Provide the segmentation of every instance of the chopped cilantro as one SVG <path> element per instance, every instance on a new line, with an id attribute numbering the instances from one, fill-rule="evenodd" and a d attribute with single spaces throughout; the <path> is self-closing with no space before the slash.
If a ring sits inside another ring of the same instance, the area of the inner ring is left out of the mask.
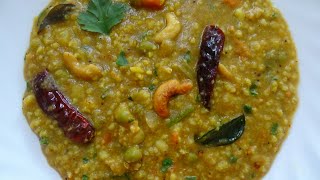
<path id="1" fill-rule="evenodd" d="M 26 84 L 27 91 L 30 91 L 32 88 L 31 82 L 28 81 Z"/>
<path id="2" fill-rule="evenodd" d="M 84 164 L 87 164 L 89 161 L 90 160 L 86 157 L 85 156 L 82 160 Z"/>
<path id="3" fill-rule="evenodd" d="M 273 135 L 277 135 L 278 131 L 279 124 L 277 123 L 273 123 L 271 126 L 271 134 Z"/>
<path id="4" fill-rule="evenodd" d="M 91 0 L 88 5 L 87 11 L 83 12 L 80 13 L 78 17 L 78 24 L 80 24 L 82 30 L 104 34 L 109 35 L 112 29 L 115 25 L 119 24 L 124 17 L 127 10 L 127 6 L 123 3 L 113 3 L 112 0 Z"/>
<path id="5" fill-rule="evenodd" d="M 172 159 L 168 158 L 165 158 L 162 162 L 162 164 L 161 169 L 160 169 L 162 173 L 168 172 L 167 171 L 173 164 L 173 163 Z"/>
<path id="6" fill-rule="evenodd" d="M 121 51 L 117 59 L 116 64 L 119 66 L 124 66 L 128 65 L 128 62 L 125 56 L 125 53 L 122 51 Z"/>
<path id="7" fill-rule="evenodd" d="M 157 77 L 158 76 L 158 72 L 156 68 L 153 70 L 153 75 Z"/>
<path id="8" fill-rule="evenodd" d="M 197 180 L 197 177 L 195 176 L 187 176 L 183 179 L 188 180 Z"/>
<path id="9" fill-rule="evenodd" d="M 82 178 L 82 180 L 89 180 L 89 177 L 87 175 L 83 175 Z"/>
<path id="10" fill-rule="evenodd" d="M 210 10 L 214 11 L 215 9 L 215 5 L 214 5 L 210 3 L 210 7 L 209 5 Z"/>
<path id="11" fill-rule="evenodd" d="M 229 159 L 229 162 L 232 164 L 236 163 L 238 159 L 238 158 L 232 155 Z"/>
<path id="12" fill-rule="evenodd" d="M 251 114 L 252 112 L 252 106 L 245 104 L 243 107 L 244 112 L 247 114 Z"/>
<path id="13" fill-rule="evenodd" d="M 106 99 L 107 95 L 105 93 L 101 95 L 101 99 L 103 100 Z"/>
<path id="14" fill-rule="evenodd" d="M 152 91 L 156 89 L 156 86 L 153 84 L 152 84 L 147 88 L 151 91 Z"/>
<path id="15" fill-rule="evenodd" d="M 254 172 L 253 173 L 252 171 L 251 177 L 253 180 L 256 176 Z"/>
<path id="16" fill-rule="evenodd" d="M 189 63 L 191 60 L 191 53 L 192 52 L 188 51 L 183 55 L 183 59 L 187 62 Z"/>
<path id="17" fill-rule="evenodd" d="M 100 96 L 102 100 L 106 99 L 109 95 L 109 91 L 106 91 Z"/>
<path id="18" fill-rule="evenodd" d="M 257 96 L 258 94 L 257 90 L 257 86 L 256 83 L 254 83 L 250 86 L 249 91 L 252 96 Z"/>
<path id="19" fill-rule="evenodd" d="M 48 138 L 44 136 L 42 138 L 41 136 L 39 140 L 41 145 L 48 145 L 49 143 Z"/>
<path id="20" fill-rule="evenodd" d="M 201 97 L 198 93 L 195 99 L 196 101 L 197 102 L 201 102 Z"/>

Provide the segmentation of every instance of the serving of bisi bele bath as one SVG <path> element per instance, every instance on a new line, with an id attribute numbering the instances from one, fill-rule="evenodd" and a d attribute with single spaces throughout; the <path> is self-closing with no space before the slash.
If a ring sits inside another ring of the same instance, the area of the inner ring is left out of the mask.
<path id="1" fill-rule="evenodd" d="M 269 0 L 52 0 L 46 8 L 35 18 L 28 49 L 25 56 L 24 74 L 27 85 L 23 100 L 23 112 L 33 132 L 38 136 L 43 152 L 49 164 L 66 180 L 140 179 L 145 180 L 240 180 L 261 179 L 266 174 L 289 131 L 298 102 L 297 91 L 299 78 L 298 63 L 295 46 L 285 21 L 278 9 L 273 6 Z"/>

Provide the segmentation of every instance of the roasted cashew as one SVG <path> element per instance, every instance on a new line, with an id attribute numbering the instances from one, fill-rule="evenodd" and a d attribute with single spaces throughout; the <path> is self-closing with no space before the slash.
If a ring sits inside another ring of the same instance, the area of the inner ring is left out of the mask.
<path id="1" fill-rule="evenodd" d="M 66 52 L 63 55 L 63 57 L 64 63 L 68 70 L 75 76 L 81 79 L 86 80 L 96 80 L 102 77 L 102 70 L 98 67 L 97 66 L 92 64 L 86 65 L 81 65 L 78 61 L 76 57 L 73 54 Z"/>
<path id="2" fill-rule="evenodd" d="M 181 24 L 178 19 L 174 13 L 167 13 L 166 16 L 166 24 L 167 24 L 165 28 L 157 34 L 156 34 L 154 38 L 155 42 L 160 43 L 165 40 L 169 40 L 173 39 L 180 33 L 181 29 Z"/>
<path id="3" fill-rule="evenodd" d="M 167 118 L 169 115 L 169 113 L 168 104 L 171 97 L 178 94 L 185 94 L 191 90 L 193 86 L 193 84 L 189 81 L 184 82 L 180 83 L 179 81 L 174 79 L 175 80 L 170 80 L 166 82 L 159 86 L 155 92 L 153 99 L 153 103 L 155 112 L 161 117 L 163 118 Z"/>
<path id="4" fill-rule="evenodd" d="M 218 72 L 224 77 L 229 80 L 233 80 L 233 78 L 234 78 L 232 73 L 222 64 L 220 63 L 218 67 Z"/>

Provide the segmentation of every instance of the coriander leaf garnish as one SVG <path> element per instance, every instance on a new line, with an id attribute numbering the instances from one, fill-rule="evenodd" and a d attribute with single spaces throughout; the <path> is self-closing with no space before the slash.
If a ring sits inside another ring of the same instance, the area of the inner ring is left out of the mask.
<path id="1" fill-rule="evenodd" d="M 124 17 L 127 7 L 125 4 L 121 3 L 113 3 L 112 0 L 91 0 L 89 3 L 87 11 L 85 12 L 80 13 L 78 17 L 78 22 L 80 25 L 82 30 L 90 31 L 91 32 L 95 32 L 108 35 L 110 34 L 111 30 L 115 25 L 119 24 Z"/>
<path id="2" fill-rule="evenodd" d="M 128 62 L 125 56 L 125 53 L 122 51 L 121 51 L 117 59 L 116 64 L 119 66 L 124 66 L 128 65 Z"/>
<path id="3" fill-rule="evenodd" d="M 156 89 L 156 86 L 153 84 L 152 84 L 147 88 L 151 91 L 152 91 Z"/>
<path id="4" fill-rule="evenodd" d="M 229 162 L 232 164 L 236 163 L 238 160 L 238 158 L 237 157 L 232 155 L 229 159 Z"/>
<path id="5" fill-rule="evenodd" d="M 85 175 L 83 175 L 82 178 L 82 180 L 89 180 L 89 176 Z"/>
<path id="6" fill-rule="evenodd" d="M 258 94 L 257 87 L 258 87 L 256 83 L 254 83 L 250 86 L 249 91 L 251 96 L 258 96 Z"/>
<path id="7" fill-rule="evenodd" d="M 247 114 L 251 114 L 252 112 L 252 106 L 245 104 L 243 107 L 244 112 Z"/>
<path id="8" fill-rule="evenodd" d="M 183 179 L 186 180 L 197 180 L 197 177 L 195 176 L 187 176 Z"/>
<path id="9" fill-rule="evenodd" d="M 32 83 L 29 81 L 27 81 L 26 85 L 27 91 L 31 91 L 32 89 Z"/>
<path id="10" fill-rule="evenodd" d="M 75 6 L 74 4 L 58 4 L 49 10 L 47 9 L 42 12 L 41 13 L 39 16 L 37 25 L 38 27 L 38 34 L 47 26 L 49 25 L 58 23 L 63 21 L 64 19 L 65 21 L 65 16 L 71 12 Z"/>
<path id="11" fill-rule="evenodd" d="M 41 145 L 48 145 L 49 143 L 48 138 L 44 136 L 42 138 L 41 136 L 39 140 Z"/>
<path id="12" fill-rule="evenodd" d="M 271 127 L 271 134 L 275 136 L 276 134 L 277 136 L 279 124 L 277 123 L 273 123 Z"/>
<path id="13" fill-rule="evenodd" d="M 89 158 L 85 157 L 82 159 L 82 160 L 84 164 L 87 164 L 89 162 Z"/>
<path id="14" fill-rule="evenodd" d="M 188 51 L 183 55 L 183 59 L 187 62 L 189 63 L 191 60 L 191 53 L 192 52 Z"/>
<path id="15" fill-rule="evenodd" d="M 160 169 L 162 173 L 168 172 L 167 171 L 173 164 L 173 163 L 172 159 L 168 158 L 165 158 L 162 162 L 162 164 L 161 169 Z"/>

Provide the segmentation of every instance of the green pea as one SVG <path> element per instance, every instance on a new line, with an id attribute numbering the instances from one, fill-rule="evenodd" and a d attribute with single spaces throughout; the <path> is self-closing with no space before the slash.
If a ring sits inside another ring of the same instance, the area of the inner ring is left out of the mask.
<path id="1" fill-rule="evenodd" d="M 143 131 L 141 130 L 139 131 L 133 136 L 132 141 L 134 144 L 139 144 L 143 142 L 145 137 L 145 135 Z"/>
<path id="2" fill-rule="evenodd" d="M 125 151 L 124 156 L 125 161 L 129 162 L 129 163 L 138 161 L 142 159 L 142 153 L 141 149 L 137 146 L 133 146 L 129 148 Z"/>
<path id="3" fill-rule="evenodd" d="M 115 117 L 116 121 L 122 123 L 126 123 L 134 121 L 134 118 L 130 111 L 128 107 L 125 103 L 122 103 L 116 108 L 115 113 Z"/>

